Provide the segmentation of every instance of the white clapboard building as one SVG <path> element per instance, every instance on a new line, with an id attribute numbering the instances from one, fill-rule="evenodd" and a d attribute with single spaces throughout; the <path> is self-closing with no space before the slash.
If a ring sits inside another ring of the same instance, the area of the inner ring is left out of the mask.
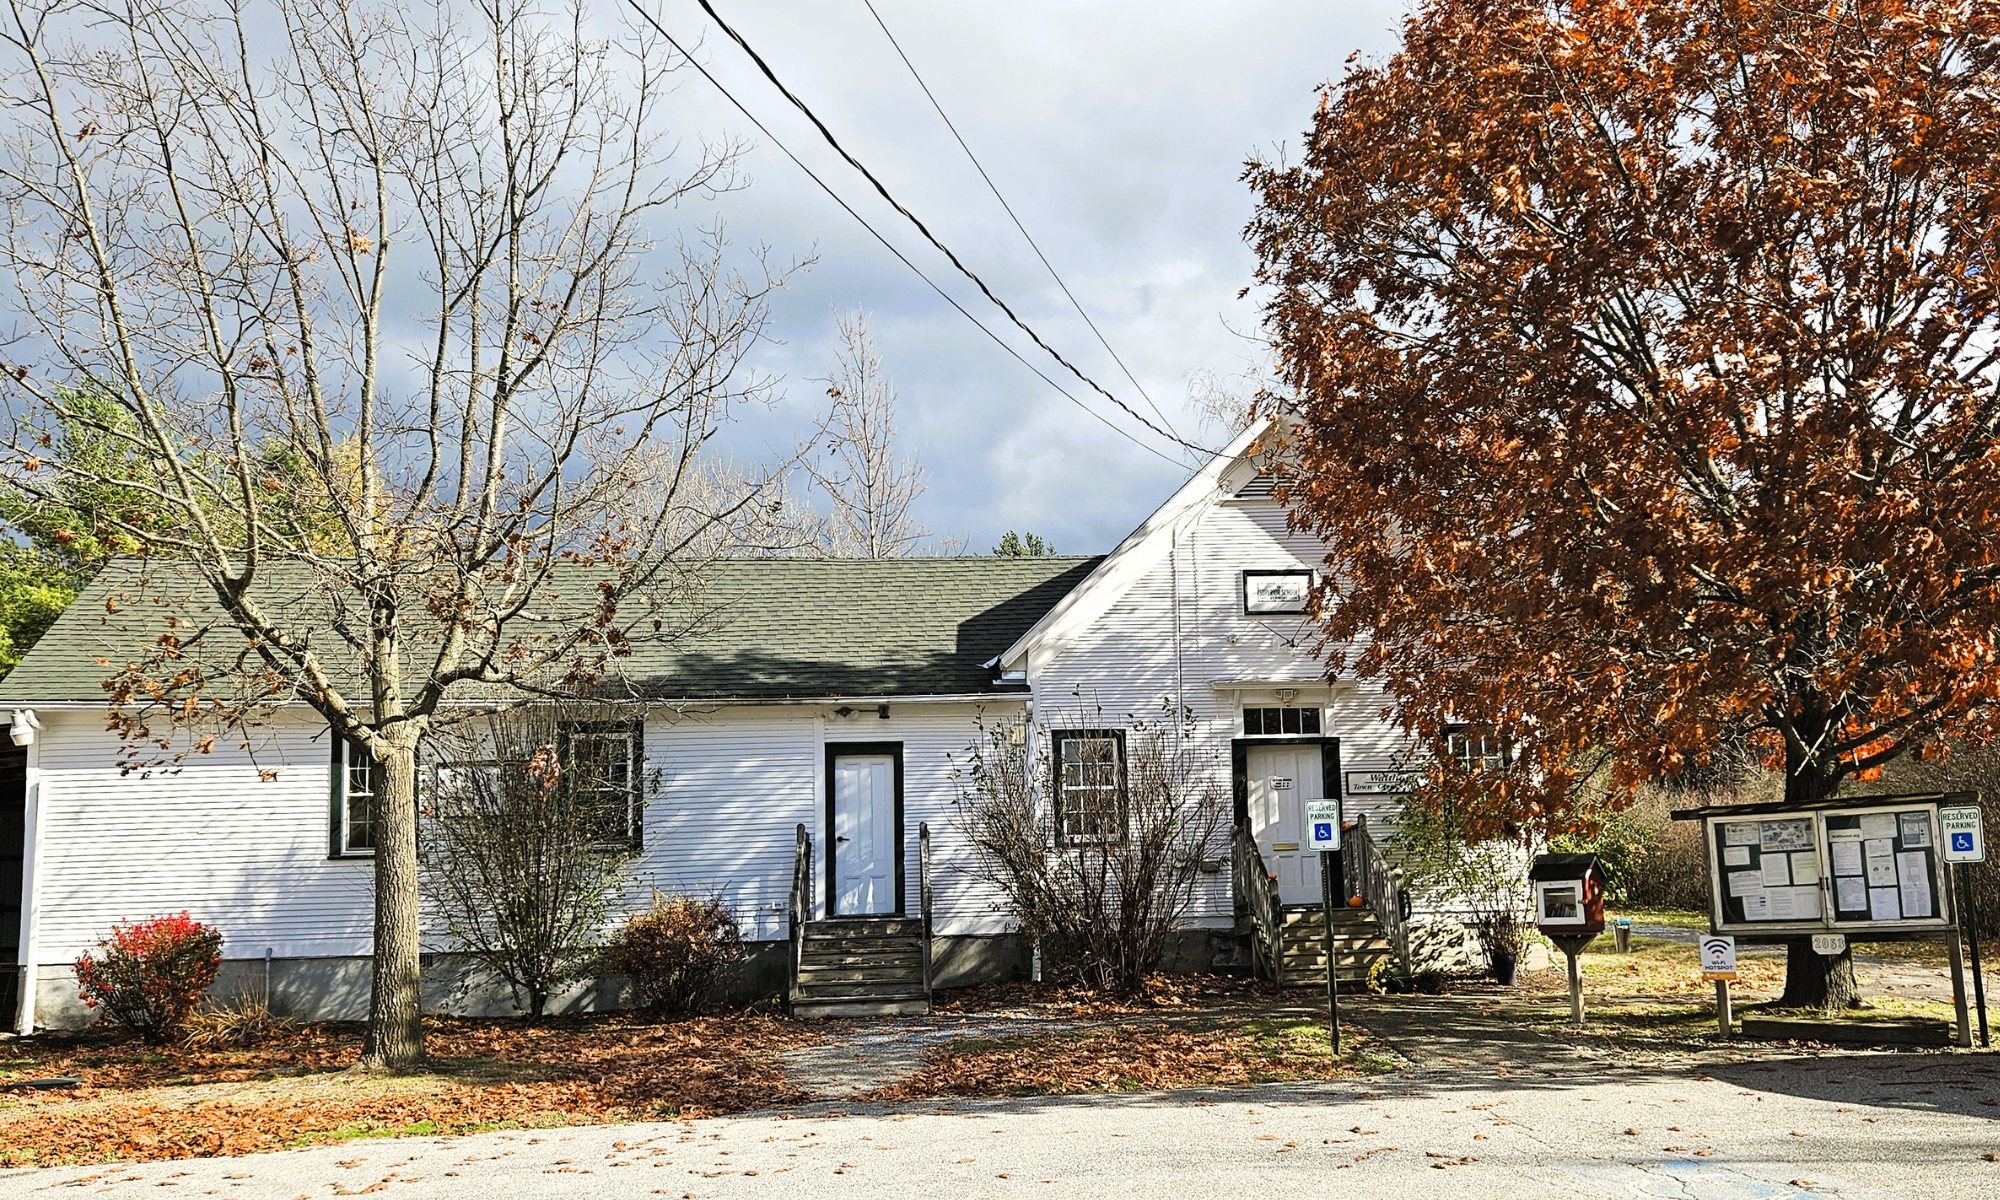
<path id="1" fill-rule="evenodd" d="M 1182 965 L 1282 972 L 1288 984 L 1323 980 L 1319 872 L 1300 825 L 1305 802 L 1338 797 L 1348 834 L 1341 899 L 1340 970 L 1353 975 L 1384 954 L 1408 953 L 1408 905 L 1382 860 L 1381 836 L 1397 805 L 1403 745 L 1381 718 L 1382 694 L 1350 680 L 1327 681 L 1299 602 L 1320 558 L 1311 539 L 1292 532 L 1257 460 L 1255 428 L 1202 469 L 1110 554 L 1098 557 L 723 561 L 710 573 L 704 597 L 716 613 L 703 636 L 627 668 L 651 700 L 628 725 L 595 723 L 586 735 L 629 764 L 636 904 L 653 888 L 723 896 L 754 942 L 739 992 L 789 996 L 803 1012 L 892 1012 L 923 1008 L 930 989 L 1026 971 L 1029 957 L 997 896 L 966 873 L 967 851 L 954 818 L 966 751 L 986 725 L 1024 720 L 1037 753 L 1117 752 L 1124 725 L 1183 710 L 1235 811 L 1236 837 L 1202 864 L 1212 881 L 1180 947 Z M 274 710 L 246 751 L 224 743 L 173 772 L 121 774 L 119 735 L 107 731 L 105 676 L 138 654 L 136 623 L 107 614 L 107 600 L 142 576 L 155 587 L 170 563 L 110 564 L 0 687 L 0 716 L 13 732 L 0 755 L 0 907 L 0 962 L 21 964 L 0 999 L 20 1029 L 83 1022 L 71 964 L 120 920 L 184 911 L 224 932 L 225 987 L 269 987 L 273 1005 L 303 1017 L 357 1017 L 365 1013 L 372 917 L 366 768 L 301 704 Z M 426 973 L 430 1001 L 444 1008 L 505 1007 L 438 947 Z M 616 1003 L 609 982 L 563 997 L 569 1007 Z M 788 907 L 796 890 L 809 910 L 797 932 Z"/>

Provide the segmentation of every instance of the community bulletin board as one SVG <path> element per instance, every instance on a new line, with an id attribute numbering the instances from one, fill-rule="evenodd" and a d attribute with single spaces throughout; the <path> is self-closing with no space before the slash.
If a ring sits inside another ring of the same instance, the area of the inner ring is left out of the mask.
<path id="1" fill-rule="evenodd" d="M 1937 803 L 1858 803 L 1852 807 L 1748 814 L 1739 817 L 1714 812 L 1703 818 L 1711 896 L 1711 918 L 1716 932 L 1775 935 L 1838 931 L 1866 941 L 1871 931 L 1887 933 L 1951 928 L 1953 921 L 1950 890 L 1939 854 Z"/>

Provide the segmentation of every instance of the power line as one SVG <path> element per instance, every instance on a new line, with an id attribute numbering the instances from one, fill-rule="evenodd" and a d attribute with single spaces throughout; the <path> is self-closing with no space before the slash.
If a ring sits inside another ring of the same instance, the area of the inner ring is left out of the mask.
<path id="1" fill-rule="evenodd" d="M 700 6 L 722 30 L 744 50 L 768 81 L 811 122 L 821 136 L 849 165 L 861 174 L 890 206 L 903 216 L 1001 311 L 1038 346 L 1081 381 L 1158 436 L 1200 454 L 1211 455 L 1213 451 L 1190 442 L 1160 427 L 1104 388 L 1055 349 L 993 292 L 981 277 L 974 272 L 911 211 L 894 197 L 881 180 L 839 142 L 823 121 L 776 76 L 775 72 L 744 36 L 719 15 L 710 0 L 696 0 Z"/>
<path id="2" fill-rule="evenodd" d="M 890 30 L 871 0 L 862 1 L 911 75 L 1012 222 L 1096 338 L 1155 414 L 1171 430 L 1171 422 L 1118 354 L 1080 303 L 1020 219 L 949 117 L 936 97 Z"/>
<path id="3" fill-rule="evenodd" d="M 840 207 L 921 280 L 1004 351 L 1076 406 L 1112 431 L 1140 448 L 1176 466 L 1183 465 L 1157 448 L 1147 444 L 1071 393 L 1028 360 L 950 295 L 905 255 L 796 155 L 645 9 L 638 0 L 626 0 L 633 10 L 708 81 L 775 146 Z"/>

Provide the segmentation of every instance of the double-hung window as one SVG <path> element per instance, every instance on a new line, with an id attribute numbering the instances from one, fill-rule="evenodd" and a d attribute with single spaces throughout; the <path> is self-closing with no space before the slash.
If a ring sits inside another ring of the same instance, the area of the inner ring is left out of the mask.
<path id="1" fill-rule="evenodd" d="M 560 750 L 563 774 L 572 799 L 582 806 L 597 841 L 605 845 L 640 843 L 642 808 L 640 798 L 642 726 L 637 723 L 581 723 L 563 726 Z"/>
<path id="2" fill-rule="evenodd" d="M 1126 784 L 1125 735 L 1123 730 L 1099 729 L 1095 730 L 1055 730 L 1052 737 L 1058 839 L 1065 844 L 1088 844 L 1121 840 L 1126 828 Z"/>
<path id="3" fill-rule="evenodd" d="M 333 857 L 372 856 L 375 849 L 373 822 L 376 793 L 380 777 L 380 768 L 374 756 L 361 744 L 336 735 L 333 739 L 331 780 L 332 788 L 330 816 L 330 851 Z"/>
<path id="4" fill-rule="evenodd" d="M 1469 771 L 1495 773 L 1504 772 L 1511 764 L 1511 748 L 1502 738 L 1473 726 L 1460 725 L 1447 728 L 1447 749 L 1453 759 L 1462 767 Z"/>

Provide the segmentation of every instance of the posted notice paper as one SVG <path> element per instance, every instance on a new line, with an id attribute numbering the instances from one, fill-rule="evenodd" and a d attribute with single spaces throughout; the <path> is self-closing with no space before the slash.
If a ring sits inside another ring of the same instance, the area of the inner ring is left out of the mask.
<path id="1" fill-rule="evenodd" d="M 1897 832 L 1895 814 L 1889 813 L 1864 814 L 1860 818 L 1860 829 L 1864 840 L 1893 839 Z"/>
<path id="2" fill-rule="evenodd" d="M 1924 852 L 1901 852 L 1897 855 L 1900 880 L 1900 900 L 1904 918 L 1926 918 L 1932 916 L 1932 898 Z"/>
<path id="3" fill-rule="evenodd" d="M 1757 845 L 1760 840 L 1760 822 L 1734 822 L 1723 825 L 1725 845 Z"/>
<path id="4" fill-rule="evenodd" d="M 1858 876 L 1836 876 L 1834 883 L 1837 910 L 1845 912 L 1863 912 L 1868 908 L 1867 890 L 1864 879 Z"/>
<path id="5" fill-rule="evenodd" d="M 1868 882 L 1870 887 L 1894 887 L 1897 883 L 1891 840 L 1881 839 L 1864 842 Z"/>
<path id="6" fill-rule="evenodd" d="M 1796 889 L 1789 887 L 1782 887 L 1766 891 L 1766 905 L 1765 918 L 1772 920 L 1793 920 L 1799 916 L 1795 909 L 1795 892 L 1804 889 Z"/>
<path id="7" fill-rule="evenodd" d="M 1930 846 L 1930 831 L 1929 814 L 1922 812 L 1898 814 L 1901 842 L 1905 848 L 1918 848 Z"/>
<path id="8" fill-rule="evenodd" d="M 1820 890 L 1816 888 L 1773 888 L 1765 895 L 1770 897 L 1770 920 L 1816 920 L 1820 914 Z"/>
<path id="9" fill-rule="evenodd" d="M 1869 913 L 1872 920 L 1884 921 L 1897 920 L 1901 918 L 1899 903 L 1898 889 L 1893 887 L 1883 888 L 1870 887 L 1869 892 Z"/>
<path id="10" fill-rule="evenodd" d="M 1733 897 L 1743 897 L 1762 894 L 1764 890 L 1763 878 L 1759 871 L 1733 872 L 1729 874 L 1729 895 Z"/>
<path id="11" fill-rule="evenodd" d="M 1772 908 L 1772 892 L 1759 892 L 1755 894 L 1742 897 L 1745 921 L 1761 921 L 1774 919 Z"/>
<path id="12" fill-rule="evenodd" d="M 1768 888 L 1775 887 L 1786 887 L 1793 882 L 1789 867 L 1789 855 L 1782 853 L 1766 853 L 1761 859 L 1761 876 L 1763 884 Z"/>
<path id="13" fill-rule="evenodd" d="M 1812 847 L 1812 824 L 1810 818 L 1797 820 L 1771 821 L 1762 823 L 1760 834 L 1760 845 L 1765 852 L 1802 850 Z"/>
<path id="14" fill-rule="evenodd" d="M 1750 862 L 1750 848 L 1746 845 L 1740 846 L 1725 846 L 1723 850 L 1723 862 L 1725 866 L 1748 866 Z"/>
<path id="15" fill-rule="evenodd" d="M 1790 856 L 1790 871 L 1793 882 L 1799 884 L 1816 883 L 1820 876 L 1819 857 L 1816 851 L 1794 852 Z"/>
<path id="16" fill-rule="evenodd" d="M 1829 843 L 1832 869 L 1835 876 L 1862 875 L 1864 870 L 1862 859 L 1862 843 L 1858 841 L 1838 841 Z"/>

